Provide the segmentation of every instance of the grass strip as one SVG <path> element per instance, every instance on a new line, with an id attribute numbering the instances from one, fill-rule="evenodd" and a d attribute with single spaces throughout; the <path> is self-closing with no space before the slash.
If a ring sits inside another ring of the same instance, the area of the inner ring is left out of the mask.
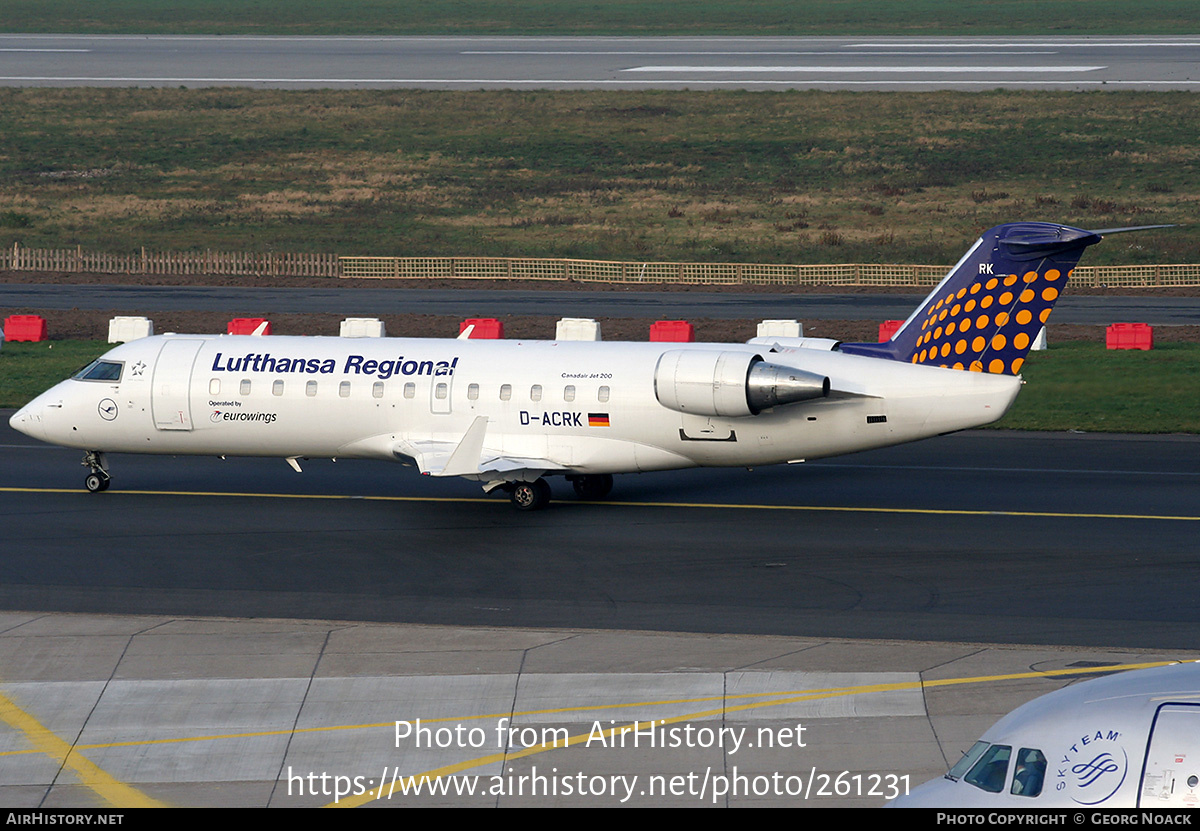
<path id="1" fill-rule="evenodd" d="M 34 343 L 18 342 L 4 343 L 0 351 L 0 407 L 8 408 L 22 406 L 55 384 L 67 378 L 109 349 L 111 345 L 102 341 L 59 340 Z"/>
<path id="2" fill-rule="evenodd" d="M 935 92 L 931 93 L 504 91 L 294 91 L 227 89 L 0 89 L 0 245 L 118 251 L 159 250 L 296 251 L 367 255 L 556 257 L 644 261 L 821 263 L 950 263 L 988 226 L 1015 220 L 1041 219 L 1094 228 L 1174 222 L 1188 227 L 1117 237 L 1089 251 L 1085 264 L 1195 262 L 1200 224 L 1192 222 L 1200 193 L 1200 109 L 1187 93 Z"/>
<path id="3" fill-rule="evenodd" d="M 995 427 L 1028 430 L 1148 433 L 1200 433 L 1200 344 L 1180 343 L 1160 343 L 1152 350 L 1106 350 L 1102 344 L 1068 342 L 1041 352 L 1031 352 L 1021 374 L 1027 381 L 1011 410 Z"/>

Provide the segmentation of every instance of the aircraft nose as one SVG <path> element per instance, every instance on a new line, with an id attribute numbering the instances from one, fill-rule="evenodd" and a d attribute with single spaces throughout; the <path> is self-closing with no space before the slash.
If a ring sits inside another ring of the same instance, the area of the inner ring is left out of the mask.
<path id="1" fill-rule="evenodd" d="M 35 401 L 20 409 L 10 417 L 9 424 L 13 429 L 31 437 L 41 440 L 45 440 L 45 431 L 40 406 L 34 407 Z"/>

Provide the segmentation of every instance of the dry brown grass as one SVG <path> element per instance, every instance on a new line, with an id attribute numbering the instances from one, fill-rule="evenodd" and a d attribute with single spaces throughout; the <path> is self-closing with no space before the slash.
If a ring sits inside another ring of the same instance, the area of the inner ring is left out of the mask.
<path id="1" fill-rule="evenodd" d="M 781 261 L 954 261 L 967 240 L 989 225 L 1016 219 L 1045 219 L 1092 227 L 1120 224 L 1189 222 L 1200 199 L 1198 111 L 1191 96 L 1170 94 L 940 93 L 933 94 L 496 92 L 290 92 L 234 90 L 0 90 L 0 133 L 7 138 L 0 164 L 1 245 L 182 248 L 313 250 L 364 254 L 566 256 L 621 259 Z M 1200 229 L 1142 239 L 1143 250 L 1102 246 L 1091 262 L 1195 259 Z"/>

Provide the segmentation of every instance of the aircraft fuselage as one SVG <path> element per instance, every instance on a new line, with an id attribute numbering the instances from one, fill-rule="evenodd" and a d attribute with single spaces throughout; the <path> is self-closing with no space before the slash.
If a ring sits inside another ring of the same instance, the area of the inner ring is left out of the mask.
<path id="1" fill-rule="evenodd" d="M 822 350 L 767 344 L 693 344 L 168 335 L 134 341 L 114 348 L 103 359 L 121 364 L 118 381 L 68 379 L 37 398 L 12 419 L 15 427 L 52 443 L 111 452 L 402 459 L 405 443 L 458 443 L 479 416 L 487 417 L 485 449 L 499 456 L 550 461 L 559 467 L 552 472 L 615 473 L 703 466 L 749 466 L 823 457 L 899 443 L 989 423 L 1004 414 L 1019 389 L 1019 378 L 907 364 Z M 829 378 L 829 395 L 770 408 L 756 414 L 726 415 L 670 409 L 661 402 L 663 385 L 682 379 L 664 377 L 663 355 L 693 349 L 697 358 L 758 356 L 773 365 Z"/>

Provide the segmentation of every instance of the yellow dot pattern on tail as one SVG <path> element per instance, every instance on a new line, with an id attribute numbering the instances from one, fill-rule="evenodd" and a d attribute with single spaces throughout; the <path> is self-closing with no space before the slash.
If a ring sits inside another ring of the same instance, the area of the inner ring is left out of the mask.
<path id="1" fill-rule="evenodd" d="M 1071 276 L 1054 267 L 1045 267 L 1043 271 L 1030 270 L 1023 273 L 995 276 L 983 275 L 968 287 L 949 292 L 931 304 L 921 319 L 916 353 L 909 359 L 914 363 L 1014 375 L 1019 372 L 1029 348 L 1048 318 L 1062 287 Z"/>

